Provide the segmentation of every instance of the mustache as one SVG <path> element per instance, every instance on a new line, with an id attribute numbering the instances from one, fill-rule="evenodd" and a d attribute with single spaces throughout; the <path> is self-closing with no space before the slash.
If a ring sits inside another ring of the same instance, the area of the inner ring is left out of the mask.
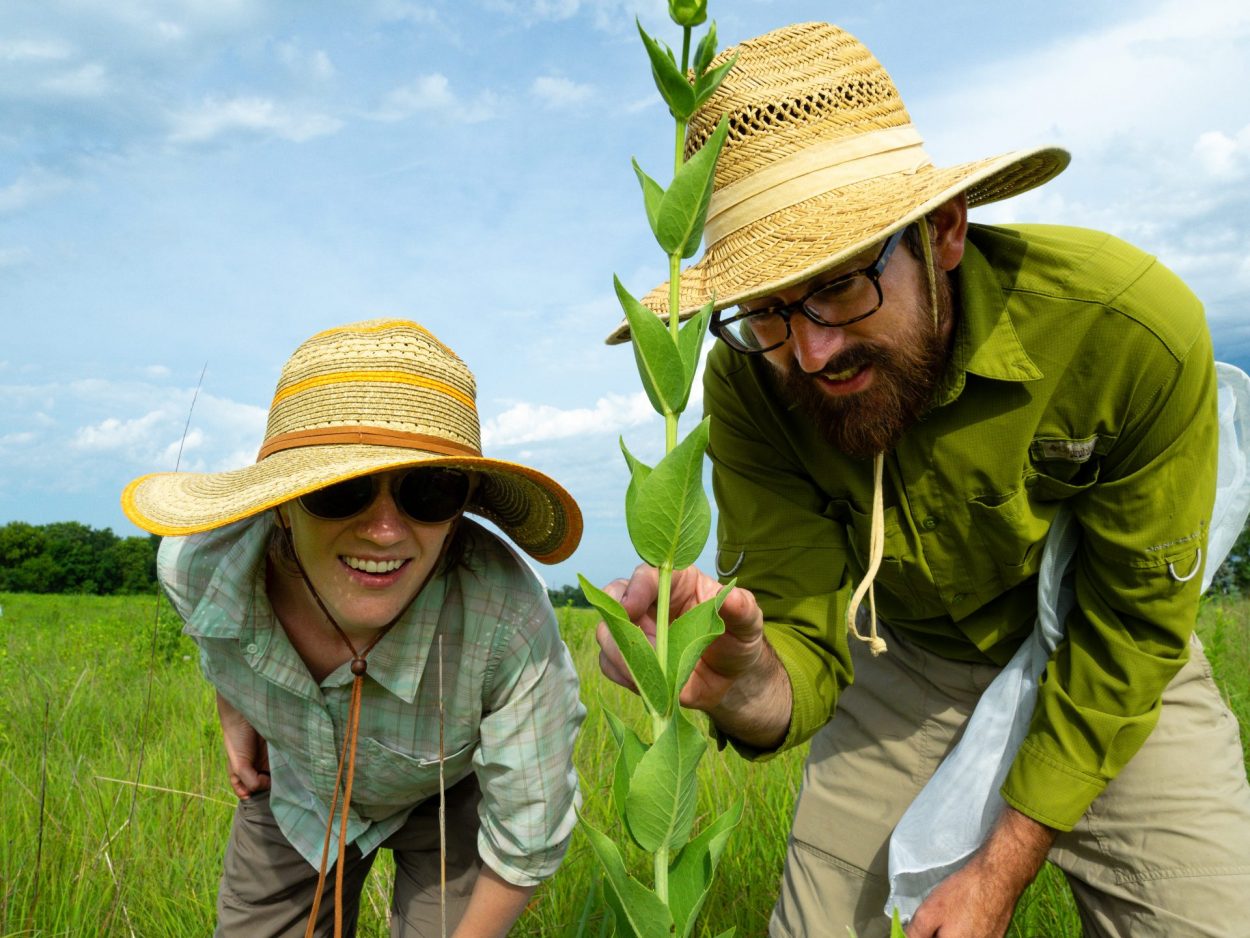
<path id="1" fill-rule="evenodd" d="M 867 365 L 889 365 L 888 356 L 874 346 L 866 345 L 857 345 L 828 360 L 818 372 L 803 374 L 808 378 L 830 377 L 851 370 L 858 370 Z"/>

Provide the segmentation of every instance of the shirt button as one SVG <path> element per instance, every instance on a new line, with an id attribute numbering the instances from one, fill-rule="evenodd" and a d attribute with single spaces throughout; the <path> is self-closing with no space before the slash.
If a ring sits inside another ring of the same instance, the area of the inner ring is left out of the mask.
<path id="1" fill-rule="evenodd" d="M 252 654 L 256 654 L 258 650 L 258 646 L 254 643 L 249 643 L 246 647 L 247 653 Z"/>
<path id="2" fill-rule="evenodd" d="M 953 596 L 953 604 L 958 604 L 962 602 L 966 598 L 966 594 L 958 593 Z"/>
<path id="3" fill-rule="evenodd" d="M 939 518 L 932 516 L 927 516 L 921 523 L 921 527 L 925 530 L 933 530 L 939 525 Z"/>

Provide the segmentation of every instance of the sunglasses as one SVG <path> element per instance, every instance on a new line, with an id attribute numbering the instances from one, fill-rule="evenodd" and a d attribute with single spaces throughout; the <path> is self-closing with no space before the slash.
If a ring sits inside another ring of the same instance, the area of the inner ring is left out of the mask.
<path id="1" fill-rule="evenodd" d="M 440 524 L 450 521 L 463 511 L 468 501 L 471 488 L 470 476 L 465 471 L 443 467 L 416 467 L 392 478 L 390 492 L 397 506 L 411 520 L 424 524 Z M 346 480 L 300 496 L 298 500 L 305 511 L 317 518 L 333 521 L 345 520 L 363 512 L 372 505 L 382 487 L 381 481 L 386 472 Z"/>

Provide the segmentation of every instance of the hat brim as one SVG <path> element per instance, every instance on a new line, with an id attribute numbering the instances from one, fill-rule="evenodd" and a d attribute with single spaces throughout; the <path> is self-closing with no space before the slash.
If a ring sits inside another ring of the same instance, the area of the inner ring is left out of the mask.
<path id="1" fill-rule="evenodd" d="M 827 192 L 773 213 L 730 234 L 708 247 L 702 259 L 682 272 L 680 287 L 680 316 L 684 320 L 710 301 L 719 310 L 785 289 L 809 279 L 853 257 L 963 192 L 972 206 L 998 201 L 1037 187 L 1058 175 L 1068 164 L 1071 156 L 1060 148 L 1046 147 L 1008 153 L 992 158 L 945 168 L 928 167 L 913 173 L 892 174 Z M 641 302 L 667 321 L 669 308 L 669 285 L 666 281 L 646 295 Z M 605 341 L 614 345 L 630 339 L 628 324 L 624 319 Z"/>
<path id="2" fill-rule="evenodd" d="M 457 467 L 474 472 L 480 479 L 467 510 L 494 522 L 525 552 L 542 563 L 558 563 L 574 553 L 582 533 L 582 516 L 575 501 L 559 484 L 541 472 L 514 463 L 482 457 L 452 457 L 407 448 L 360 444 L 306 446 L 277 452 L 248 467 L 219 473 L 160 473 L 143 476 L 130 483 L 122 493 L 121 505 L 128 518 L 143 530 L 162 536 L 181 536 L 212 530 L 255 515 L 330 484 L 385 470 L 428 464 Z"/>

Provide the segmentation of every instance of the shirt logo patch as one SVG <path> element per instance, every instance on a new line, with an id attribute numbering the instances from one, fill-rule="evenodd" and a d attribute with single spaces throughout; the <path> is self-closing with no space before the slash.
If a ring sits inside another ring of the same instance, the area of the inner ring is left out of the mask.
<path id="1" fill-rule="evenodd" d="M 1097 435 L 1084 440 L 1052 439 L 1039 439 L 1034 441 L 1032 448 L 1035 458 L 1043 460 L 1059 460 L 1076 463 L 1085 463 L 1093 456 L 1098 439 Z"/>

